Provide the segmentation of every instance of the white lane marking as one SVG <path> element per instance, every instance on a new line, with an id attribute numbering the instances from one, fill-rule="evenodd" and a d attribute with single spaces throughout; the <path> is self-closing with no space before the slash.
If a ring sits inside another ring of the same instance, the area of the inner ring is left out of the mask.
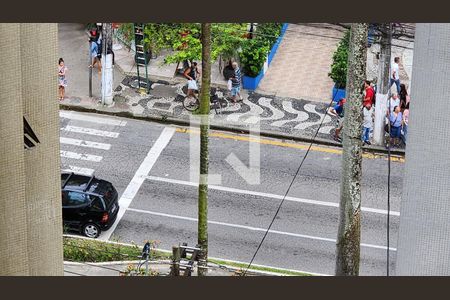
<path id="1" fill-rule="evenodd" d="M 76 120 L 91 122 L 95 123 L 111 125 L 116 126 L 126 126 L 127 122 L 125 121 L 115 119 L 96 116 L 83 114 L 77 112 L 71 111 L 62 111 L 62 109 L 59 113 L 60 117 Z"/>
<path id="2" fill-rule="evenodd" d="M 308 239 L 337 243 L 335 239 L 314 236 L 274 230 L 269 230 L 269 233 Z M 187 217 L 176 215 L 162 213 L 137 209 L 129 208 L 126 210 L 131 211 L 164 217 L 189 221 L 195 222 L 199 221 L 195 218 Z M 210 224 L 221 225 L 223 226 L 249 230 L 252 231 L 266 232 L 267 229 L 243 225 L 214 221 L 209 220 L 208 223 Z M 363 247 L 388 250 L 386 246 L 375 245 L 373 244 L 361 243 L 360 245 Z M 398 250 L 395 248 L 389 247 L 389 250 L 394 251 Z"/>
<path id="3" fill-rule="evenodd" d="M 208 185 L 209 189 L 241 194 L 270 198 L 277 199 L 283 199 L 282 195 L 245 190 L 222 186 L 212 185 Z M 287 195 L 286 200 L 288 201 L 318 205 L 333 207 L 339 207 L 339 203 L 330 202 L 314 200 L 307 199 L 288 196 Z M 198 187 L 198 183 L 167 178 L 151 176 L 147 176 L 147 179 L 155 181 L 164 182 L 183 185 L 189 186 Z M 371 208 L 366 207 L 362 207 L 361 210 L 363 211 L 381 214 L 387 215 L 387 210 Z M 396 211 L 390 211 L 390 215 L 399 217 L 400 213 Z"/>
<path id="4" fill-rule="evenodd" d="M 292 269 L 283 268 L 272 266 L 256 264 L 253 263 L 252 266 L 257 267 L 265 268 L 278 269 L 276 270 L 295 272 L 310 274 L 316 276 L 335 276 L 333 275 L 326 274 L 320 273 L 318 273 L 307 271 Z M 216 260 L 220 260 L 226 262 L 241 264 L 246 264 L 247 266 L 249 262 L 245 262 L 227 259 L 222 258 L 218 258 L 207 256 L 211 259 Z M 172 250 L 164 250 L 168 253 L 172 253 Z M 213 264 L 215 264 L 212 262 L 207 262 Z M 256 271 L 251 269 L 250 269 L 250 271 Z M 157 249 L 160 250 L 162 249 Z"/>
<path id="5" fill-rule="evenodd" d="M 60 137 L 60 143 L 84 147 L 99 149 L 105 150 L 109 150 L 111 147 L 111 145 L 109 144 L 95 142 L 69 138 L 64 137 Z"/>
<path id="6" fill-rule="evenodd" d="M 93 172 L 94 174 L 94 169 L 84 168 L 79 167 L 70 165 L 65 169 L 62 169 L 63 172 L 72 172 L 89 176 L 92 176 Z"/>
<path id="7" fill-rule="evenodd" d="M 62 130 L 70 132 L 80 133 L 85 134 L 97 136 L 107 137 L 116 138 L 119 136 L 119 133 L 100 130 L 89 128 L 67 125 L 67 126 L 61 129 Z"/>
<path id="8" fill-rule="evenodd" d="M 60 153 L 61 157 L 72 159 L 84 160 L 88 161 L 99 162 L 101 161 L 103 157 L 101 156 L 92 155 L 88 154 L 83 154 L 67 151 L 60 150 Z"/>
<path id="9" fill-rule="evenodd" d="M 115 222 L 111 228 L 103 233 L 99 238 L 102 240 L 109 240 L 112 234 L 137 193 L 150 171 L 164 149 L 168 144 L 177 130 L 173 127 L 165 127 L 158 139 L 157 139 L 138 169 L 119 200 L 119 210 L 117 218 Z"/>

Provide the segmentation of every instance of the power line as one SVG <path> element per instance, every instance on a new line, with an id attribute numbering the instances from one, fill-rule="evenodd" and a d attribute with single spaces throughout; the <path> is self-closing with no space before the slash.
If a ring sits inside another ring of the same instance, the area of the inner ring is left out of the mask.
<path id="1" fill-rule="evenodd" d="M 310 143 L 308 148 L 295 174 L 293 178 L 276 211 L 263 237 L 250 261 L 250 262 L 243 274 L 244 277 L 246 275 L 262 245 L 266 238 L 284 202 L 299 173 L 302 166 L 307 157 L 314 142 L 324 121 L 327 114 L 325 113 L 317 129 L 313 138 Z M 331 105 L 336 95 L 337 91 L 336 92 L 329 104 L 327 108 L 327 109 L 332 106 Z"/>

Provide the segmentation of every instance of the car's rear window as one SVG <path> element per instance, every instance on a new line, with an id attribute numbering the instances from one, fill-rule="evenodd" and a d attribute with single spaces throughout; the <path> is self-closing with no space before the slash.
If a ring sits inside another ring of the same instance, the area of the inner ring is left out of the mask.
<path id="1" fill-rule="evenodd" d="M 106 203 L 105 204 L 109 207 L 112 201 L 115 201 L 113 200 L 117 199 L 117 192 L 116 190 L 111 183 L 103 182 L 103 183 L 98 185 L 95 191 L 96 194 L 102 195 Z"/>

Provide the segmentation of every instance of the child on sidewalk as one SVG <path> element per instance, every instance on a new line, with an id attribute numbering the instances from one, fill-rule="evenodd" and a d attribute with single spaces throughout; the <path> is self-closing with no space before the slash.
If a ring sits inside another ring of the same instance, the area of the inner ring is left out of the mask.
<path id="1" fill-rule="evenodd" d="M 371 103 L 366 103 L 366 104 L 363 109 L 363 134 L 362 139 L 364 144 L 371 145 L 370 140 L 370 133 L 373 127 L 373 109 Z"/>

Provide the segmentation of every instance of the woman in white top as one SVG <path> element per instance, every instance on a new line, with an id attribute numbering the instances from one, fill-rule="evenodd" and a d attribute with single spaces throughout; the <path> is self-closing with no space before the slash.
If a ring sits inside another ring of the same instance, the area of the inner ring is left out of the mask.
<path id="1" fill-rule="evenodd" d="M 390 100 L 390 104 L 388 101 L 388 109 L 391 113 L 393 112 L 395 107 L 398 106 L 400 107 L 400 99 L 396 93 L 394 93 L 391 98 Z"/>

